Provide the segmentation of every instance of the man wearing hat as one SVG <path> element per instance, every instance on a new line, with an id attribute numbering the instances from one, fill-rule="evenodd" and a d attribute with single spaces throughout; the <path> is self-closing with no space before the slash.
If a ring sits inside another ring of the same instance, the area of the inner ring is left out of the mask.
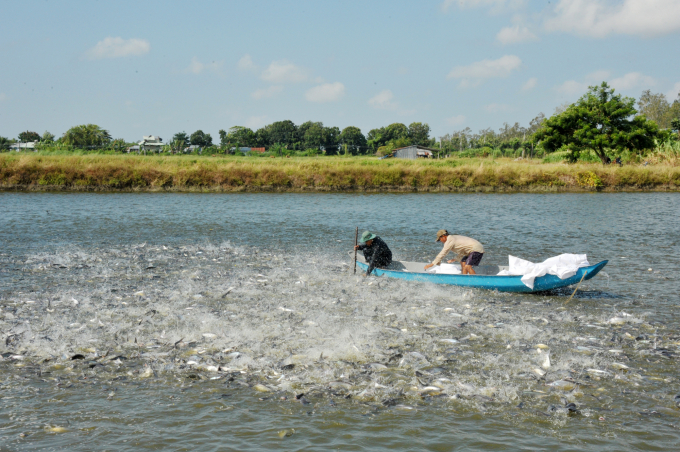
<path id="1" fill-rule="evenodd" d="M 434 265 L 439 265 L 444 257 L 451 251 L 457 254 L 456 258 L 449 260 L 448 263 L 451 263 L 458 259 L 461 263 L 462 274 L 467 275 L 475 275 L 476 273 L 472 267 L 479 265 L 483 256 L 484 249 L 481 243 L 471 238 L 457 235 L 450 235 L 447 230 L 442 229 L 437 232 L 437 237 L 436 242 L 440 242 L 444 243 L 443 249 L 436 257 L 432 263 L 425 266 L 425 271 Z"/>
<path id="2" fill-rule="evenodd" d="M 364 231 L 361 237 L 362 245 L 356 245 L 354 250 L 362 250 L 366 261 L 369 265 L 366 276 L 370 275 L 374 268 L 384 268 L 390 265 L 392 261 L 392 253 L 384 241 L 379 237 L 368 231 Z"/>

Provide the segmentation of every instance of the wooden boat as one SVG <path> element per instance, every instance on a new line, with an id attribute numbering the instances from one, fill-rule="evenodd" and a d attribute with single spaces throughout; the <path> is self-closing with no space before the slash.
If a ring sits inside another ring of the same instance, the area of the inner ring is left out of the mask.
<path id="1" fill-rule="evenodd" d="M 373 274 L 377 276 L 383 276 L 411 281 L 432 282 L 432 283 L 453 285 L 463 287 L 486 289 L 504 292 L 529 293 L 551 290 L 579 283 L 582 280 L 590 280 L 609 262 L 606 260 L 591 266 L 579 268 L 574 276 L 564 279 L 548 274 L 535 278 L 533 290 L 521 281 L 522 276 L 511 275 L 503 276 L 496 275 L 502 270 L 507 270 L 508 266 L 484 265 L 475 267 L 476 275 L 446 274 L 429 273 L 424 271 L 425 263 L 401 261 L 393 261 L 389 267 L 384 269 L 374 269 Z M 368 266 L 363 256 L 357 255 L 357 265 L 363 272 L 367 271 Z"/>

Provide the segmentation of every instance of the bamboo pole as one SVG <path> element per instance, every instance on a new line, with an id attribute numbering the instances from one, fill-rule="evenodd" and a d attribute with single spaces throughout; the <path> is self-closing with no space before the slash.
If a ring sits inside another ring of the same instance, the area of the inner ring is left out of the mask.
<path id="1" fill-rule="evenodd" d="M 356 269 L 357 255 L 357 251 L 356 247 L 358 244 L 358 227 L 356 227 L 355 234 L 355 240 L 354 267 L 354 274 L 356 274 Z"/>
<path id="2" fill-rule="evenodd" d="M 581 284 L 588 272 L 586 271 L 585 271 L 581 279 L 577 285 L 571 296 L 569 298 L 565 303 L 565 305 L 570 302 L 572 298 L 573 298 Z"/>

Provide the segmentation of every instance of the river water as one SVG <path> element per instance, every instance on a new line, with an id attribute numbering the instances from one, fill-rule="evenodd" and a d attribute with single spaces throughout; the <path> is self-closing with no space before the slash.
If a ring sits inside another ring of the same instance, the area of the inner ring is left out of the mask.
<path id="1" fill-rule="evenodd" d="M 679 343 L 680 196 L 671 194 L 65 194 L 0 193 L 0 450 L 437 450 L 672 450 L 680 444 Z M 535 295 L 506 294 L 352 275 L 348 253 L 354 242 L 354 226 L 376 232 L 390 245 L 397 259 L 428 262 L 440 250 L 433 237 L 440 227 L 479 239 L 485 246 L 484 263 L 507 264 L 508 253 L 536 262 L 564 252 L 586 253 L 592 264 L 608 258 L 610 264 L 566 303 L 573 289 Z"/>

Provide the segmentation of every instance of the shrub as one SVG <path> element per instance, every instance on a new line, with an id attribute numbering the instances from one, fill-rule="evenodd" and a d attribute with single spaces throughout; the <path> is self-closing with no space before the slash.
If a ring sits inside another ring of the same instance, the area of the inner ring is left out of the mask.
<path id="1" fill-rule="evenodd" d="M 577 181 L 580 186 L 588 188 L 592 188 L 596 189 L 600 188 L 604 185 L 602 181 L 598 176 L 598 175 L 591 171 L 586 171 L 577 173 Z"/>

